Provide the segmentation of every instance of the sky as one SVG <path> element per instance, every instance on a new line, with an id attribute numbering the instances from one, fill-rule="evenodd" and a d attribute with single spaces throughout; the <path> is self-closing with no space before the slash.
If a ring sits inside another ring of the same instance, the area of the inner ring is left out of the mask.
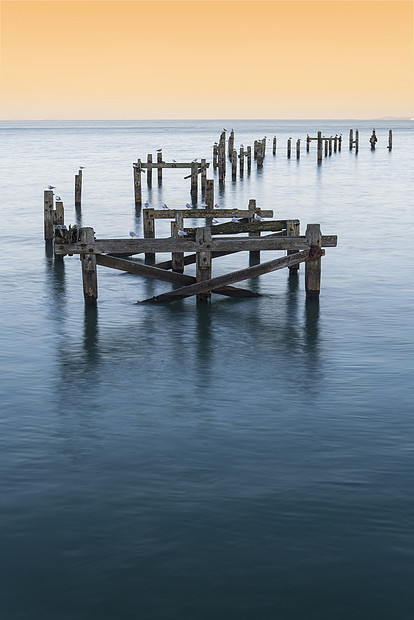
<path id="1" fill-rule="evenodd" d="M 254 118 L 285 119 L 414 117 L 414 47 L 413 36 L 414 4 L 413 0 L 226 0 L 1 0 L 0 119 L 195 119 Z"/>

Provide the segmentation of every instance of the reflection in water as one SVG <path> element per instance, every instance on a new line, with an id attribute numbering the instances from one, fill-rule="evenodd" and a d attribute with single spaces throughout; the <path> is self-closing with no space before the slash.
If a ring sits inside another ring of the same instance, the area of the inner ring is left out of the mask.
<path id="1" fill-rule="evenodd" d="M 83 341 L 85 356 L 85 361 L 94 366 L 99 360 L 98 333 L 98 310 L 96 305 L 85 304 L 84 315 L 84 334 Z"/>
<path id="2" fill-rule="evenodd" d="M 45 245 L 45 249 L 47 277 L 46 281 L 50 295 L 50 310 L 52 318 L 57 318 L 57 323 L 56 327 L 59 331 L 62 327 L 62 315 L 65 308 L 66 298 L 65 271 L 65 266 L 63 257 L 59 257 L 59 260 L 54 259 L 53 254 L 53 243 L 48 241 Z"/>

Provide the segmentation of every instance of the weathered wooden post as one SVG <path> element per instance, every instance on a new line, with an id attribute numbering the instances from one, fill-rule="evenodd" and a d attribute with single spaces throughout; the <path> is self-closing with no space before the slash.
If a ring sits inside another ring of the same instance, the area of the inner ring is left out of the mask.
<path id="1" fill-rule="evenodd" d="M 257 140 L 254 141 L 253 150 L 253 155 L 255 161 L 257 158 L 258 142 Z"/>
<path id="2" fill-rule="evenodd" d="M 243 144 L 242 146 L 241 144 L 239 153 L 239 157 L 240 163 L 239 161 L 240 169 L 240 177 L 243 177 L 244 173 L 244 160 L 245 156 Z"/>
<path id="3" fill-rule="evenodd" d="M 370 140 L 371 150 L 375 150 L 376 142 L 378 141 L 376 135 L 375 129 L 372 130 L 372 136 L 371 134 Z"/>
<path id="4" fill-rule="evenodd" d="M 207 179 L 206 182 L 206 189 L 205 202 L 207 205 L 207 209 L 209 210 L 214 208 L 214 180 L 212 179 Z"/>
<path id="5" fill-rule="evenodd" d="M 334 139 L 334 153 L 336 153 L 338 148 L 338 136 L 336 135 Z"/>
<path id="6" fill-rule="evenodd" d="M 172 252 L 172 271 L 179 273 L 184 273 L 184 252 Z M 178 238 L 179 236 L 178 231 L 183 229 L 183 213 L 175 213 L 175 221 L 171 222 L 171 236 Z"/>
<path id="7" fill-rule="evenodd" d="M 153 217 L 150 217 L 150 209 L 143 209 L 143 226 L 144 238 L 155 238 L 155 221 Z M 145 261 L 151 262 L 155 262 L 155 253 L 145 253 Z"/>
<path id="8" fill-rule="evenodd" d="M 328 141 L 325 137 L 324 142 L 324 152 L 325 150 L 324 154 L 326 158 L 328 155 Z"/>
<path id="9" fill-rule="evenodd" d="M 234 147 L 234 131 L 232 128 L 228 141 L 228 155 L 229 159 L 233 159 L 232 158 Z"/>
<path id="10" fill-rule="evenodd" d="M 252 199 L 249 202 L 248 209 L 249 213 L 248 220 L 250 222 L 254 222 L 254 215 L 256 211 L 256 200 Z M 249 251 L 249 264 L 251 265 L 256 264 L 260 262 L 260 251 Z M 260 230 L 256 232 L 249 232 L 247 236 L 256 238 L 261 236 Z"/>
<path id="11" fill-rule="evenodd" d="M 349 150 L 352 150 L 354 142 L 353 137 L 353 129 L 350 129 L 349 134 Z"/>
<path id="12" fill-rule="evenodd" d="M 211 279 L 212 265 L 212 260 L 211 251 L 204 251 L 196 251 L 196 281 L 199 282 L 206 280 Z M 211 242 L 211 227 L 205 227 L 196 229 L 196 243 L 202 245 L 202 244 Z M 209 300 L 211 297 L 211 292 L 197 293 L 197 300 L 203 302 Z"/>
<path id="13" fill-rule="evenodd" d="M 342 134 L 341 134 L 338 139 L 338 148 L 339 152 L 341 152 L 342 144 Z"/>
<path id="14" fill-rule="evenodd" d="M 263 141 L 258 141 L 257 144 L 257 154 L 256 158 L 257 164 L 257 168 L 261 168 L 263 166 L 264 152 L 264 146 Z"/>
<path id="15" fill-rule="evenodd" d="M 355 153 L 357 154 L 359 150 L 359 130 L 356 130 L 355 133 Z"/>
<path id="16" fill-rule="evenodd" d="M 152 186 L 152 163 L 153 157 L 152 159 L 152 154 L 148 154 L 147 157 L 147 184 L 150 189 Z"/>
<path id="17" fill-rule="evenodd" d="M 194 199 L 195 198 L 197 197 L 198 187 L 198 170 L 199 166 L 197 162 L 192 162 L 191 165 L 191 195 Z"/>
<path id="18" fill-rule="evenodd" d="M 388 147 L 387 147 L 391 152 L 392 148 L 392 130 L 389 130 Z"/>
<path id="19" fill-rule="evenodd" d="M 80 258 L 82 270 L 82 274 L 84 298 L 86 304 L 96 304 L 98 296 L 97 278 L 96 257 L 94 253 L 90 254 L 81 254 Z M 93 244 L 94 240 L 94 229 L 89 227 L 80 229 L 80 243 Z"/>
<path id="20" fill-rule="evenodd" d="M 306 152 L 309 152 L 310 148 L 310 140 L 311 142 L 310 137 L 308 133 L 306 140 Z"/>
<path id="21" fill-rule="evenodd" d="M 45 241 L 52 241 L 54 236 L 53 219 L 53 190 L 45 190 L 44 193 L 44 237 Z"/>
<path id="22" fill-rule="evenodd" d="M 301 140 L 299 138 L 296 143 L 296 158 L 299 159 L 300 159 L 300 144 Z"/>
<path id="23" fill-rule="evenodd" d="M 300 236 L 300 223 L 296 220 L 286 220 L 286 237 L 296 237 Z M 300 267 L 299 263 L 292 266 L 288 266 L 291 273 L 297 273 Z M 288 250 L 286 255 L 294 254 L 298 250 Z"/>
<path id="24" fill-rule="evenodd" d="M 55 206 L 54 217 L 54 225 L 58 226 L 59 225 L 64 225 L 64 208 L 63 201 L 59 200 L 56 200 Z"/>
<path id="25" fill-rule="evenodd" d="M 216 169 L 218 165 L 218 144 L 216 143 L 214 143 L 213 148 L 213 169 Z"/>
<path id="26" fill-rule="evenodd" d="M 224 182 L 226 171 L 226 167 L 225 144 L 225 132 L 223 131 L 220 137 L 218 152 L 219 182 Z"/>
<path id="27" fill-rule="evenodd" d="M 252 151 L 251 146 L 248 146 L 247 149 L 247 170 L 249 174 L 251 170 L 252 155 Z"/>
<path id="28" fill-rule="evenodd" d="M 332 143 L 333 139 L 330 137 L 328 141 L 328 144 L 329 156 L 333 155 L 332 154 Z"/>
<path id="29" fill-rule="evenodd" d="M 290 137 L 287 142 L 287 158 L 290 159 L 291 157 L 291 144 L 292 140 Z"/>
<path id="30" fill-rule="evenodd" d="M 163 171 L 162 167 L 159 167 L 157 171 L 158 185 L 158 186 L 162 186 Z M 158 164 L 162 164 L 163 163 L 162 156 L 162 151 L 157 151 L 157 162 Z"/>
<path id="31" fill-rule="evenodd" d="M 273 154 L 275 157 L 276 153 L 277 145 L 277 139 L 275 135 L 273 138 Z"/>
<path id="32" fill-rule="evenodd" d="M 266 154 L 266 144 L 267 140 L 266 136 L 261 140 L 262 152 L 262 156 L 263 160 Z"/>
<path id="33" fill-rule="evenodd" d="M 311 224 L 307 226 L 306 233 L 306 239 L 310 246 L 310 252 L 308 260 L 305 263 L 305 282 L 306 296 L 312 298 L 318 298 L 320 293 L 321 271 L 321 233 L 319 224 Z"/>
<path id="34" fill-rule="evenodd" d="M 237 171 L 237 151 L 234 149 L 233 149 L 231 157 L 232 169 L 232 180 L 235 181 L 236 181 Z"/>
<path id="35" fill-rule="evenodd" d="M 318 163 L 321 163 L 322 161 L 322 154 L 323 150 L 322 145 L 323 144 L 322 137 L 322 133 L 319 131 L 318 130 L 317 137 L 317 159 Z"/>
<path id="36" fill-rule="evenodd" d="M 82 169 L 79 169 L 78 173 L 75 177 L 75 207 L 81 207 L 82 187 Z"/>
<path id="37" fill-rule="evenodd" d="M 141 165 L 141 161 L 142 160 L 138 159 L 136 164 L 133 164 L 134 182 L 134 189 L 135 205 L 136 211 L 140 211 L 142 204 L 141 180 L 141 174 L 142 170 Z"/>
<path id="38" fill-rule="evenodd" d="M 206 190 L 206 184 L 207 172 L 206 159 L 201 159 L 201 174 L 200 172 L 201 180 L 201 190 L 203 195 L 205 194 Z"/>

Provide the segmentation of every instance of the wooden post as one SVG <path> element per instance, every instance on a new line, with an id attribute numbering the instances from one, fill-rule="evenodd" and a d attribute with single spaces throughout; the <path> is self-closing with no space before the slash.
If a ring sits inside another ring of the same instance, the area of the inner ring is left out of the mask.
<path id="1" fill-rule="evenodd" d="M 336 135 L 334 139 L 334 150 L 335 154 L 337 152 L 338 144 L 338 136 Z"/>
<path id="2" fill-rule="evenodd" d="M 261 141 L 262 155 L 263 160 L 266 154 L 266 137 L 264 137 Z"/>
<path id="3" fill-rule="evenodd" d="M 196 265 L 196 279 L 198 283 L 205 280 L 211 279 L 212 268 L 212 259 L 210 251 L 197 252 Z M 202 244 L 211 241 L 211 227 L 205 227 L 196 229 L 196 243 Z M 197 294 L 197 301 L 208 301 L 211 297 L 211 292 L 205 292 L 203 293 Z"/>
<path id="4" fill-rule="evenodd" d="M 237 169 L 237 151 L 233 149 L 231 158 L 232 168 L 232 180 L 235 181 L 236 181 Z"/>
<path id="5" fill-rule="evenodd" d="M 232 159 L 234 147 L 234 131 L 232 128 L 228 141 L 228 155 L 229 159 Z"/>
<path id="6" fill-rule="evenodd" d="M 290 137 L 287 142 L 287 158 L 290 159 L 291 157 L 291 143 L 292 141 Z"/>
<path id="7" fill-rule="evenodd" d="M 44 237 L 45 241 L 49 241 L 53 240 L 54 233 L 53 222 L 53 190 L 45 190 L 44 193 Z"/>
<path id="8" fill-rule="evenodd" d="M 203 195 L 205 194 L 206 190 L 206 180 L 207 174 L 206 159 L 201 159 L 201 190 Z"/>
<path id="9" fill-rule="evenodd" d="M 349 134 L 349 150 L 352 150 L 353 146 L 353 129 L 350 129 Z"/>
<path id="10" fill-rule="evenodd" d="M 240 169 L 240 177 L 243 177 L 244 173 L 244 157 L 245 159 L 244 147 L 242 146 L 241 145 L 239 153 L 239 157 L 240 163 L 239 161 Z"/>
<path id="11" fill-rule="evenodd" d="M 391 152 L 392 148 L 392 130 L 389 130 L 388 147 L 387 147 Z"/>
<path id="12" fill-rule="evenodd" d="M 80 258 L 82 269 L 82 274 L 84 298 L 86 304 L 96 304 L 98 296 L 97 278 L 96 259 L 95 254 L 81 254 Z M 94 232 L 93 228 L 80 228 L 80 242 L 88 244 L 94 242 Z"/>
<path id="13" fill-rule="evenodd" d="M 199 164 L 198 166 L 197 162 L 192 162 L 191 165 L 191 194 L 192 198 L 196 198 L 197 197 L 198 189 L 198 170 Z"/>
<path id="14" fill-rule="evenodd" d="M 263 141 L 258 141 L 257 144 L 257 154 L 256 158 L 257 164 L 257 168 L 261 168 L 263 166 L 264 152 L 264 146 Z"/>
<path id="15" fill-rule="evenodd" d="M 149 209 L 143 209 L 143 226 L 144 238 L 155 238 L 155 220 L 149 216 Z M 155 253 L 145 253 L 145 261 L 154 262 L 155 260 Z"/>
<path id="16" fill-rule="evenodd" d="M 331 138 L 329 138 L 328 143 L 329 152 L 329 156 L 333 155 L 332 154 L 332 143 L 333 139 Z"/>
<path id="17" fill-rule="evenodd" d="M 141 161 L 142 160 L 138 159 L 136 164 L 133 165 L 134 177 L 134 188 L 135 206 L 136 210 L 140 210 L 142 205 L 141 179 Z"/>
<path id="18" fill-rule="evenodd" d="M 81 207 L 82 185 L 82 171 L 81 168 L 76 176 L 75 174 L 75 207 Z"/>
<path id="19" fill-rule="evenodd" d="M 277 139 L 275 135 L 273 138 L 273 154 L 275 157 L 276 153 L 277 143 Z"/>
<path id="20" fill-rule="evenodd" d="M 286 220 L 286 236 L 290 236 L 297 237 L 300 235 L 300 222 L 293 220 Z M 294 271 L 296 274 L 300 267 L 299 263 L 289 266 L 290 272 L 293 273 Z M 286 255 L 294 254 L 298 250 L 288 250 Z"/>
<path id="21" fill-rule="evenodd" d="M 248 146 L 247 149 L 247 168 L 249 174 L 251 170 L 252 155 L 251 152 L 251 146 Z"/>
<path id="22" fill-rule="evenodd" d="M 326 138 L 324 141 L 325 145 L 323 146 L 325 146 L 324 151 L 325 149 L 325 157 L 329 156 L 328 155 L 328 141 Z"/>
<path id="23" fill-rule="evenodd" d="M 300 159 L 300 142 L 301 142 L 299 138 L 296 143 L 296 158 L 299 159 Z"/>
<path id="24" fill-rule="evenodd" d="M 216 169 L 218 165 L 218 145 L 216 142 L 213 146 L 213 169 Z"/>
<path id="25" fill-rule="evenodd" d="M 254 141 L 253 150 L 253 155 L 255 161 L 257 158 L 258 141 L 256 140 Z"/>
<path id="26" fill-rule="evenodd" d="M 308 133 L 306 140 L 306 152 L 309 152 L 310 148 L 310 137 Z"/>
<path id="27" fill-rule="evenodd" d="M 375 129 L 373 129 L 372 132 L 372 134 L 370 138 L 371 150 L 375 150 L 375 148 L 377 140 Z"/>
<path id="28" fill-rule="evenodd" d="M 157 171 L 158 182 L 158 186 L 161 186 L 162 184 L 163 170 L 160 166 Z M 157 163 L 163 163 L 162 156 L 162 151 L 158 151 L 157 154 Z"/>
<path id="29" fill-rule="evenodd" d="M 54 215 L 54 225 L 64 225 L 64 208 L 63 201 L 56 201 Z"/>
<path id="30" fill-rule="evenodd" d="M 322 140 L 322 134 L 319 130 L 317 134 L 317 159 L 318 163 L 321 163 L 322 161 L 322 150 L 323 152 L 322 145 L 323 141 Z"/>
<path id="31" fill-rule="evenodd" d="M 210 210 L 214 208 L 214 180 L 210 179 L 209 178 L 206 182 L 206 192 L 205 201 L 207 205 L 207 209 Z"/>
<path id="32" fill-rule="evenodd" d="M 342 142 L 342 135 L 340 135 L 338 139 L 338 148 L 339 152 L 341 152 Z"/>
<path id="33" fill-rule="evenodd" d="M 254 214 L 256 210 L 256 200 L 250 199 L 248 207 L 249 213 L 248 222 L 254 222 Z M 249 265 L 256 264 L 260 262 L 260 251 L 249 251 Z M 250 237 L 260 237 L 261 235 L 260 231 L 256 232 L 249 232 L 248 235 Z"/>
<path id="34" fill-rule="evenodd" d="M 219 145 L 218 150 L 218 157 L 219 177 L 219 181 L 222 182 L 224 181 L 226 171 L 226 167 L 225 144 L 225 132 L 223 131 L 220 137 Z"/>
<path id="35" fill-rule="evenodd" d="M 152 186 L 152 154 L 148 154 L 147 157 L 147 184 L 150 189 Z"/>
<path id="36" fill-rule="evenodd" d="M 357 154 L 359 150 L 359 130 L 356 130 L 355 133 L 355 153 Z"/>
<path id="37" fill-rule="evenodd" d="M 312 298 L 318 298 L 320 293 L 321 271 L 321 259 L 320 256 L 311 260 L 307 260 L 305 264 L 305 282 L 306 296 Z M 311 224 L 307 226 L 306 233 L 306 237 L 308 242 L 311 247 L 311 254 L 316 254 L 320 253 L 321 245 L 321 233 L 319 224 Z"/>
<path id="38" fill-rule="evenodd" d="M 179 273 L 184 273 L 184 252 L 173 252 L 171 256 L 172 260 L 172 271 Z M 178 231 L 183 229 L 183 213 L 176 213 L 174 222 L 171 222 L 171 237 L 178 237 Z"/>

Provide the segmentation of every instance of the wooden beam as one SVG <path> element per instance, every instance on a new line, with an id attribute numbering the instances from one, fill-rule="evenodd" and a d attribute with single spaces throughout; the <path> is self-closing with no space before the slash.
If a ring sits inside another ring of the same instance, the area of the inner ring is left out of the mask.
<path id="1" fill-rule="evenodd" d="M 164 294 L 143 301 L 142 303 L 149 302 L 169 302 L 200 294 L 209 291 L 213 291 L 222 286 L 242 281 L 248 279 L 290 266 L 296 263 L 306 261 L 309 256 L 309 249 L 296 253 L 290 256 L 286 256 L 228 274 L 186 286 Z"/>
<path id="2" fill-rule="evenodd" d="M 143 212 L 148 219 L 175 219 L 176 213 L 178 212 L 183 214 L 184 219 L 189 219 L 210 217 L 229 218 L 245 218 L 249 217 L 249 210 L 233 209 L 197 209 L 192 209 L 144 209 Z M 262 218 L 269 218 L 273 217 L 273 210 L 264 210 L 260 209 L 258 212 Z"/>
<path id="3" fill-rule="evenodd" d="M 151 266 L 129 260 L 123 259 L 109 255 L 99 254 L 95 256 L 97 264 L 106 267 L 141 276 L 182 285 L 197 283 L 195 277 L 162 269 L 156 266 Z M 230 286 L 225 286 L 215 290 L 215 293 L 231 297 L 257 297 L 261 295 L 248 290 Z"/>
<path id="4" fill-rule="evenodd" d="M 144 168 L 159 169 L 159 168 L 166 169 L 182 169 L 187 168 L 191 169 L 195 162 L 184 163 L 180 162 L 175 162 L 171 163 L 165 162 L 156 162 L 148 163 L 142 162 L 140 167 Z M 205 163 L 207 169 L 210 165 L 210 163 Z M 199 165 L 201 172 L 201 164 L 197 164 Z"/>

